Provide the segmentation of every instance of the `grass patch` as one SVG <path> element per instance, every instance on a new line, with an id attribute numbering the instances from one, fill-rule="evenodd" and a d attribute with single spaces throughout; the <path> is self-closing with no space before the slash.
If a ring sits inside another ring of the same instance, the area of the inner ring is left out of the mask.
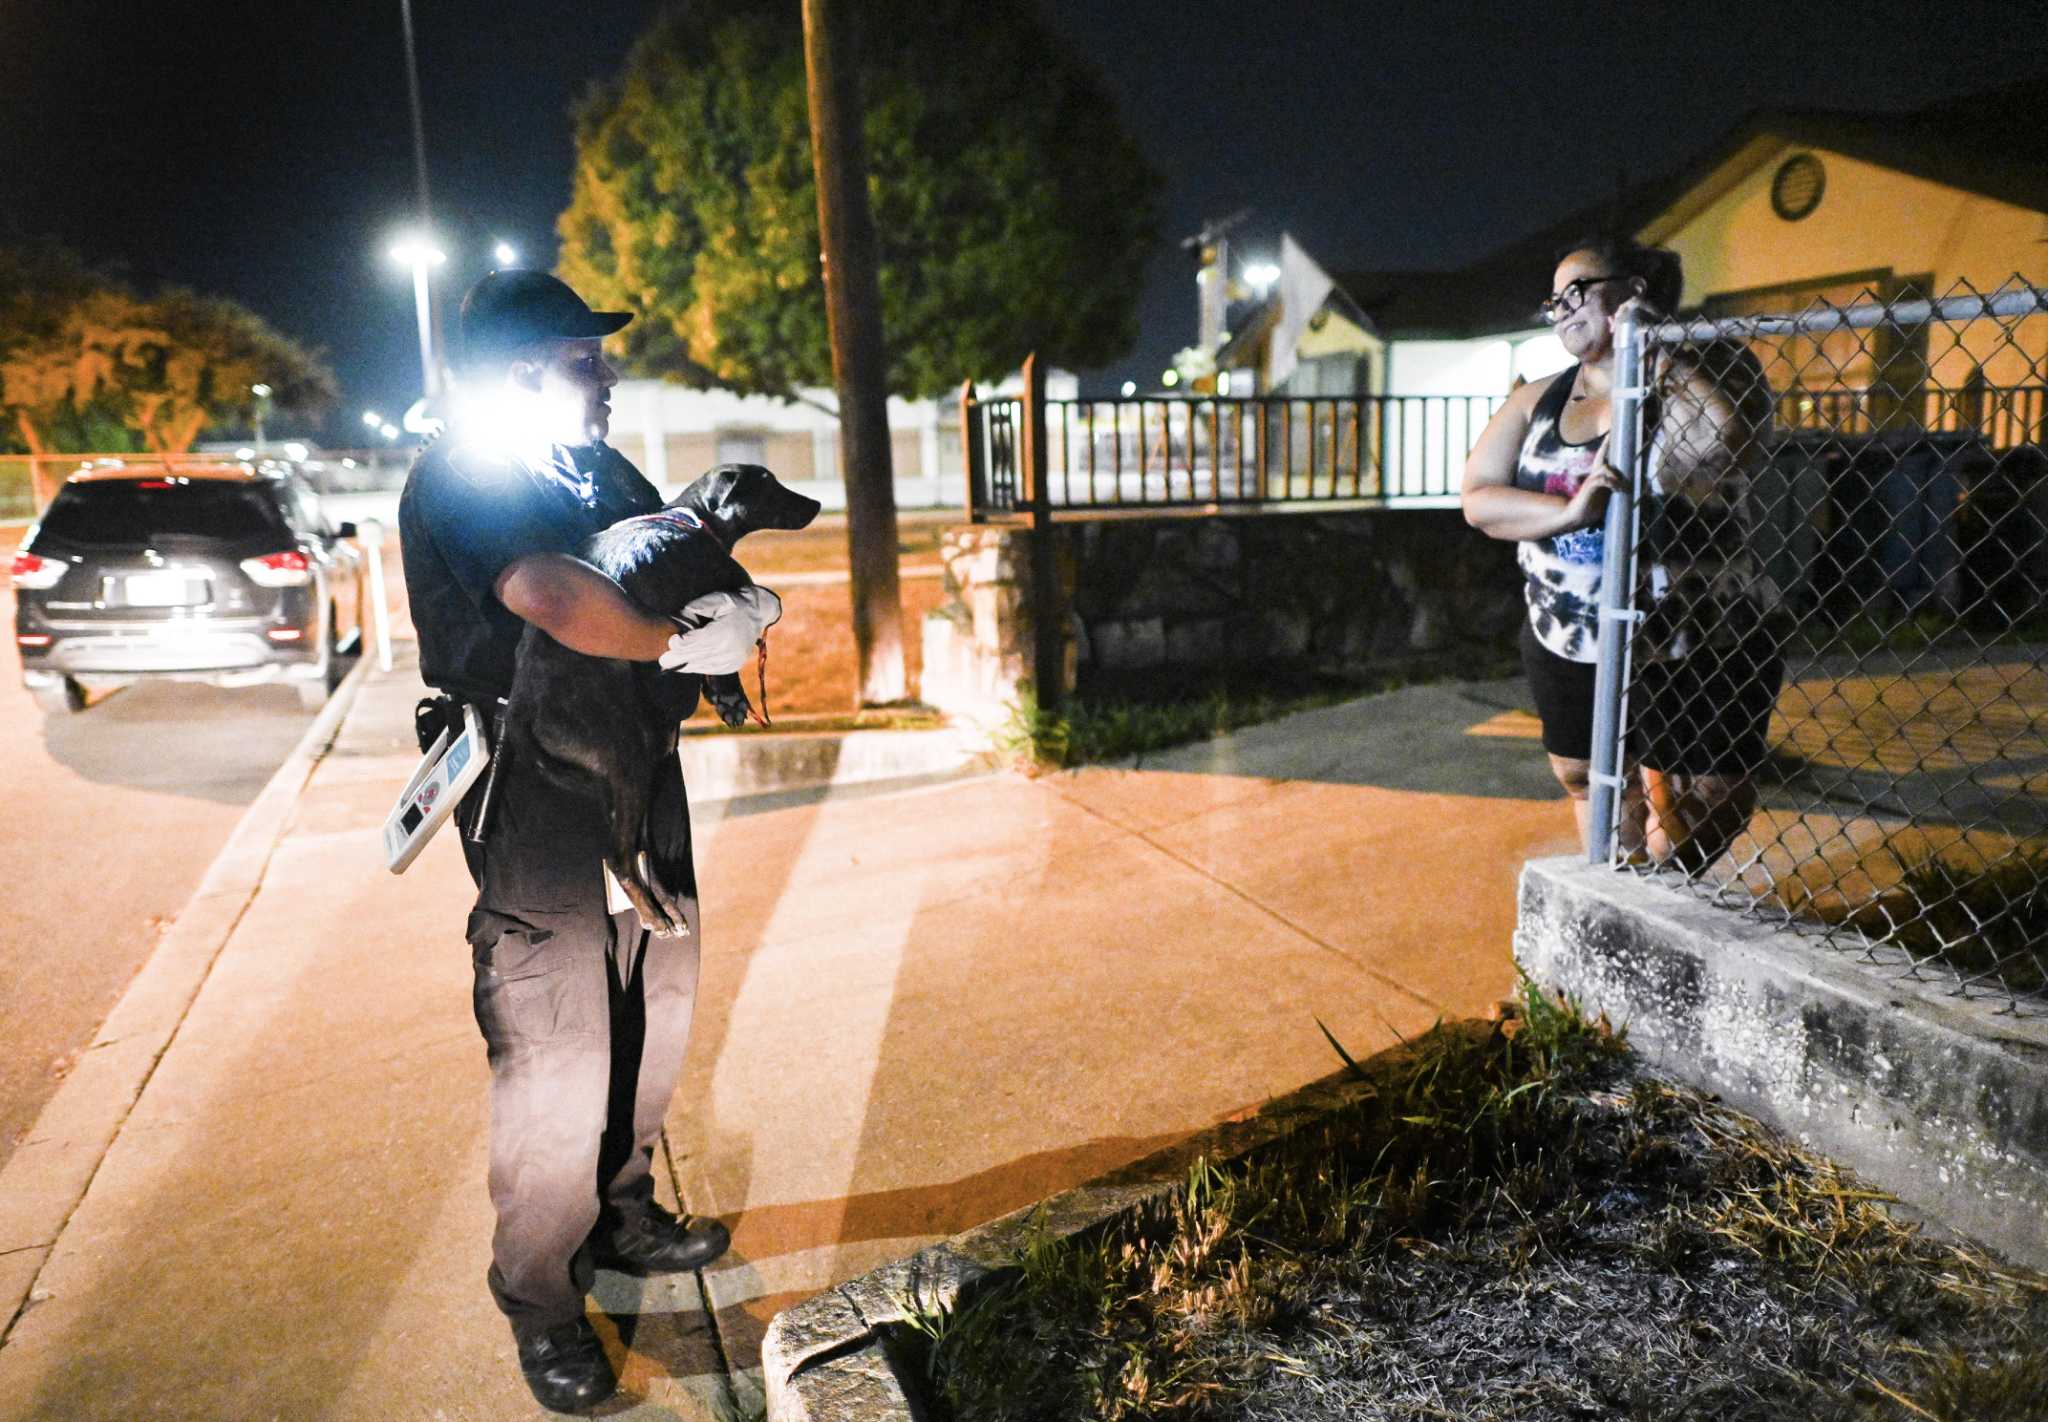
<path id="1" fill-rule="evenodd" d="M 946 1311 L 923 1313 L 894 1340 L 921 1365 L 935 1416 L 991 1422 L 1134 1418 L 1271 1420 L 1666 1418 L 2047 1418 L 2048 1281 L 1927 1238 L 1889 1216 L 1876 1192 L 1712 1101 L 1641 1074 L 1611 1029 L 1525 986 L 1521 1016 L 1502 1023 L 1450 1025 L 1355 1069 L 1369 1084 L 1357 1102 L 1318 1125 L 1231 1163 L 1198 1162 L 1178 1190 L 1089 1234 L 1058 1241 L 1040 1233 L 1016 1260 Z"/>
<path id="2" fill-rule="evenodd" d="M 1280 666 L 1251 666 L 1228 670 L 1198 671 L 1164 668 L 1119 680 L 1105 679 L 1069 698 L 1057 711 L 1042 707 L 1028 689 L 996 739 L 999 749 L 1039 768 L 1057 769 L 1116 760 L 1211 738 L 1287 715 L 1410 686 L 1446 680 L 1487 679 L 1511 674 L 1520 663 L 1497 648 L 1475 646 L 1387 662 L 1369 669 L 1344 673 Z"/>
<path id="3" fill-rule="evenodd" d="M 727 727 L 714 720 L 707 723 L 695 718 L 685 724 L 683 735 L 688 736 L 713 735 L 745 735 L 847 732 L 865 730 L 930 730 L 943 728 L 947 723 L 943 714 L 921 705 L 906 704 L 870 708 L 844 713 L 820 713 L 776 714 L 771 726 L 765 727 L 749 722 L 739 727 Z M 750 700 L 754 689 L 749 686 Z"/>
<path id="4" fill-rule="evenodd" d="M 999 750 L 1049 770 L 1110 761 L 1209 738 L 1296 712 L 1334 704 L 1363 693 L 1348 687 L 1286 695 L 1236 691 L 1218 687 L 1182 700 L 1159 702 L 1074 697 L 1057 713 L 1042 707 L 1028 690 L 996 738 Z"/>
<path id="5" fill-rule="evenodd" d="M 1919 960 L 1937 960 L 1972 980 L 1995 979 L 2012 993 L 2048 994 L 2048 850 L 2008 856 L 1988 865 L 1934 856 L 1910 868 L 1896 890 L 1850 915 L 1847 923 L 1873 941 L 1900 946 Z"/>

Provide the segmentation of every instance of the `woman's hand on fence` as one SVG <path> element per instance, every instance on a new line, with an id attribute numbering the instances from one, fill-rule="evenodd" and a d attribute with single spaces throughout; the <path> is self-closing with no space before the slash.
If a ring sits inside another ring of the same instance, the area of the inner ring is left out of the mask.
<path id="1" fill-rule="evenodd" d="M 1561 533 L 1595 526 L 1604 518 L 1608 496 L 1627 487 L 1626 477 L 1607 463 L 1604 450 L 1592 471 L 1568 499 L 1562 517 Z"/>

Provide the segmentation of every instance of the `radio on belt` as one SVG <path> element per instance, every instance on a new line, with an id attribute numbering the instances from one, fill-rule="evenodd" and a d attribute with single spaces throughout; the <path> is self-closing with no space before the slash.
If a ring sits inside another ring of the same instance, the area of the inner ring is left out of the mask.
<path id="1" fill-rule="evenodd" d="M 463 728 L 458 735 L 445 728 L 430 746 L 420 766 L 399 797 L 384 825 L 383 837 L 388 867 L 393 874 L 402 873 L 450 816 L 469 789 L 480 778 L 492 756 L 480 716 L 473 706 L 463 705 Z"/>

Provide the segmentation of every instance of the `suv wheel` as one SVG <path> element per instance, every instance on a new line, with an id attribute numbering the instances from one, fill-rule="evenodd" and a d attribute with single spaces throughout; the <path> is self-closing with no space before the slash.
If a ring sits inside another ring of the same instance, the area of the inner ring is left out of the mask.
<path id="1" fill-rule="evenodd" d="M 38 684 L 29 688 L 36 705 L 46 713 L 55 716 L 75 714 L 85 709 L 87 702 L 85 690 L 75 678 L 65 676 L 55 682 Z"/>
<path id="2" fill-rule="evenodd" d="M 324 652 L 319 675 L 296 683 L 300 702 L 304 709 L 316 711 L 323 707 L 339 684 L 345 672 L 341 655 L 337 652 L 338 632 L 337 612 L 330 606 L 324 640 Z"/>

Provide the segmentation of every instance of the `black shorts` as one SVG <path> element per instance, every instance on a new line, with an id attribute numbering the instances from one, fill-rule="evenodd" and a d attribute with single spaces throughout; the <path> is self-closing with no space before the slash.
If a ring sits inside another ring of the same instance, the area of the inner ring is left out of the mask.
<path id="1" fill-rule="evenodd" d="M 1525 617 L 1521 626 L 1520 651 L 1542 728 L 1542 745 L 1549 754 L 1575 760 L 1590 760 L 1596 667 L 1594 663 L 1572 661 L 1546 649 Z"/>
<path id="2" fill-rule="evenodd" d="M 1783 660 L 1774 654 L 1758 656 L 1739 650 L 1732 652 L 1704 651 L 1683 661 L 1637 664 L 1629 697 L 1629 755 L 1638 763 L 1660 771 L 1733 776 L 1754 773 L 1766 758 L 1769 719 L 1783 681 Z M 1542 745 L 1549 754 L 1577 760 L 1591 760 L 1596 664 L 1572 661 L 1548 651 L 1525 621 L 1520 640 L 1522 657 L 1542 726 Z"/>

